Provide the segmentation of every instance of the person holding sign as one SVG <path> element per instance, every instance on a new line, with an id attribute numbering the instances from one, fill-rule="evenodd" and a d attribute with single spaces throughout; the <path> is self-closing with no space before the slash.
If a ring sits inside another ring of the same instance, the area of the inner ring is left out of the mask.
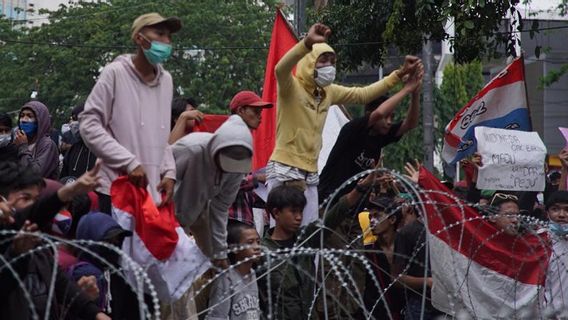
<path id="1" fill-rule="evenodd" d="M 566 191 L 567 189 L 568 169 L 568 148 L 564 148 L 560 153 L 558 156 L 561 162 L 562 167 L 561 172 L 561 176 L 560 180 L 559 189 L 557 190 L 562 190 Z"/>
<path id="2" fill-rule="evenodd" d="M 568 263 L 568 191 L 555 191 L 548 199 L 546 205 L 547 214 L 550 221 L 549 226 L 549 232 L 552 243 L 552 252 L 549 263 L 544 291 L 545 299 L 545 306 L 561 319 L 562 313 L 568 308 L 568 302 L 565 297 L 568 297 L 568 274 L 565 269 Z"/>
<path id="3" fill-rule="evenodd" d="M 478 174 L 477 185 L 478 189 L 487 189 L 515 191 L 534 191 L 541 192 L 545 190 L 546 178 L 544 167 L 546 152 L 546 147 L 536 132 L 529 132 L 483 127 L 475 127 L 475 134 L 478 144 L 478 151 L 484 160 Z"/>

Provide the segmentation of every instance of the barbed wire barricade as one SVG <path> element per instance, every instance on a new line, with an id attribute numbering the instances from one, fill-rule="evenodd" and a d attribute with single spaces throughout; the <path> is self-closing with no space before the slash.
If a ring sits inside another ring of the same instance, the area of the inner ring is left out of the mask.
<path id="1" fill-rule="evenodd" d="M 263 319 L 283 319 L 287 308 L 300 308 L 303 319 L 394 319 L 409 318 L 408 312 L 419 315 L 417 319 L 454 317 L 461 319 L 540 319 L 567 317 L 568 297 L 552 295 L 553 287 L 567 287 L 567 240 L 548 232 L 548 222 L 521 215 L 514 235 L 495 226 L 495 219 L 511 217 L 494 208 L 466 202 L 447 190 L 437 189 L 424 190 L 400 173 L 384 169 L 364 171 L 346 181 L 321 205 L 320 219 L 301 229 L 293 247 L 276 249 L 263 246 L 259 252 L 222 270 L 213 268 L 201 276 L 179 301 L 160 304 L 151 278 L 146 271 L 152 266 L 141 266 L 121 250 L 107 243 L 65 239 L 42 233 L 24 233 L 20 231 L 0 230 L 0 248 L 9 245 L 16 237 L 24 235 L 38 237 L 39 245 L 27 252 L 8 258 L 0 255 L 0 274 L 10 274 L 23 292 L 31 311 L 32 319 L 49 319 L 50 303 L 54 302 L 55 275 L 63 270 L 57 267 L 59 246 L 67 246 L 77 255 L 93 257 L 109 272 L 123 278 L 136 293 L 141 319 L 179 319 L 180 303 L 185 319 L 205 319 L 210 311 L 257 286 L 259 300 L 249 299 L 246 303 L 258 304 Z M 377 188 L 368 190 L 337 226 L 327 224 L 328 215 L 344 190 L 374 171 L 379 176 L 392 175 L 391 188 L 387 190 L 392 201 L 379 220 L 372 217 L 366 229 L 362 229 L 358 213 L 366 210 L 369 196 L 382 191 Z M 417 221 L 425 227 L 423 241 L 414 244 L 409 254 L 402 254 L 395 249 L 391 251 L 363 244 L 365 237 L 372 228 L 411 207 L 417 214 Z M 38 315 L 22 274 L 17 268 L 19 260 L 32 259 L 41 253 L 53 256 L 52 273 L 44 318 Z M 250 261 L 255 261 L 254 271 L 238 281 L 234 281 L 211 303 L 209 297 L 213 284 Z M 120 256 L 120 264 L 116 265 L 99 254 L 97 248 L 103 248 Z M 254 244 L 228 248 L 227 255 L 254 248 Z M 386 265 L 377 262 L 373 255 L 392 256 L 392 262 Z M 407 302 L 409 297 L 419 302 L 417 310 L 411 310 Z M 408 275 L 421 280 L 417 286 L 408 280 Z M 290 306 L 290 301 L 300 302 L 301 306 Z M 193 257 L 183 257 L 189 266 Z M 150 306 L 145 299 L 144 295 L 151 297 Z M 230 307 L 241 310 L 237 302 Z M 300 300 L 289 298 L 296 293 Z M 401 268 L 395 271 L 397 263 Z"/>

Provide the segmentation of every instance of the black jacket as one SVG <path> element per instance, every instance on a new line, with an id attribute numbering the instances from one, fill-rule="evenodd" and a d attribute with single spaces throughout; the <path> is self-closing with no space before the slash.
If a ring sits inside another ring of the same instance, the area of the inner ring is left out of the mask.
<path id="1" fill-rule="evenodd" d="M 88 299 L 73 282 L 68 279 L 64 273 L 59 270 L 52 254 L 52 248 L 48 246 L 43 249 L 38 249 L 23 255 L 15 255 L 11 248 L 12 241 L 7 239 L 14 236 L 2 235 L 0 239 L 0 253 L 4 259 L 0 259 L 0 319 L 7 320 L 14 319 L 23 320 L 32 319 L 33 312 L 31 306 L 33 305 L 39 319 L 43 319 L 46 311 L 50 285 L 52 281 L 53 272 L 56 272 L 51 303 L 49 319 L 94 319 L 96 315 L 100 311 L 96 304 Z M 0 226 L 0 229 L 20 230 L 25 220 L 38 224 L 39 228 L 45 230 L 55 215 L 64 205 L 55 193 L 42 199 L 29 208 L 16 212 L 15 217 L 15 223 L 9 226 Z M 21 284 L 28 291 L 31 301 L 27 299 Z M 9 263 L 10 268 L 5 264 Z"/>
<path id="2" fill-rule="evenodd" d="M 74 143 L 65 155 L 62 168 L 60 175 L 60 178 L 71 176 L 78 178 L 83 174 L 94 167 L 97 158 L 89 149 L 82 140 L 77 141 L 79 142 Z"/>
<path id="3" fill-rule="evenodd" d="M 44 319 L 47 309 L 50 288 L 54 270 L 56 273 L 53 288 L 53 295 L 51 299 L 49 319 L 95 319 L 100 310 L 96 303 L 90 300 L 84 295 L 76 284 L 68 279 L 63 271 L 58 268 L 48 248 L 34 252 L 22 259 L 15 260 L 11 250 L 5 251 L 4 256 L 8 261 L 15 262 L 11 265 L 15 273 L 5 273 L 2 282 L 2 289 L 0 293 L 0 319 L 11 320 L 23 320 L 32 319 L 32 305 L 40 320 Z M 16 274 L 29 294 L 29 301 L 24 291 L 16 280 Z"/>

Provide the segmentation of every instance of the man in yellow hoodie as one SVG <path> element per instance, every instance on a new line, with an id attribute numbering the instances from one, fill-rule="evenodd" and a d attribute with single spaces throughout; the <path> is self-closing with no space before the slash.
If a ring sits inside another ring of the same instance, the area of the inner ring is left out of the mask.
<path id="1" fill-rule="evenodd" d="M 276 144 L 267 167 L 267 182 L 269 190 L 281 184 L 295 185 L 304 190 L 307 201 L 304 211 L 302 226 L 317 219 L 318 203 L 317 185 L 319 181 L 317 163 L 322 143 L 322 131 L 329 107 L 334 104 L 365 104 L 384 94 L 398 83 L 402 77 L 413 73 L 421 64 L 421 60 L 413 56 L 406 56 L 404 65 L 387 77 L 366 87 L 346 87 L 334 84 L 336 56 L 334 50 L 325 43 L 332 31 L 326 26 L 317 22 L 310 29 L 306 37 L 285 54 L 276 66 L 275 70 L 278 87 Z M 291 74 L 297 64 L 296 75 Z"/>

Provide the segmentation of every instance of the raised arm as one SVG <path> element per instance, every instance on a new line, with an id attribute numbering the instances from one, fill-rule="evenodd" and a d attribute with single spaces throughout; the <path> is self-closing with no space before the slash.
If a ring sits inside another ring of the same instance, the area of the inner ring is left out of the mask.
<path id="1" fill-rule="evenodd" d="M 331 85 L 332 89 L 331 91 L 333 95 L 332 100 L 332 104 L 365 104 L 373 100 L 386 93 L 402 80 L 402 78 L 410 74 L 414 73 L 417 68 L 423 64 L 420 59 L 414 56 L 406 56 L 404 65 L 399 69 L 393 72 L 385 78 L 365 87 L 347 87 L 339 85 Z"/>
<path id="2" fill-rule="evenodd" d="M 422 66 L 419 66 L 418 69 L 405 85 L 405 87 L 411 94 L 411 102 L 405 118 L 402 123 L 396 135 L 401 136 L 407 132 L 417 127 L 419 122 L 420 110 L 420 96 L 421 92 L 422 84 L 423 73 Z"/>
<path id="3" fill-rule="evenodd" d="M 303 57 L 312 50 L 313 44 L 325 42 L 331 33 L 331 30 L 326 26 L 320 23 L 315 23 L 310 29 L 306 37 L 286 53 L 278 63 L 275 68 L 275 73 L 279 88 L 288 88 L 292 86 L 293 80 L 292 70 Z"/>

